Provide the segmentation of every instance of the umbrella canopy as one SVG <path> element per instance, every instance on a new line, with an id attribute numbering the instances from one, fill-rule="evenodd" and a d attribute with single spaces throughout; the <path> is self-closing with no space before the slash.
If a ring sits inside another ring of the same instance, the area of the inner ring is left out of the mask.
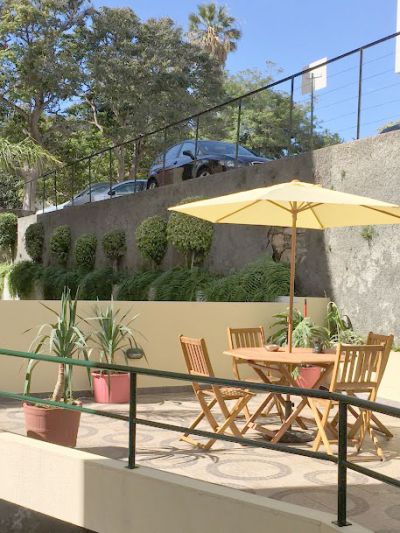
<path id="1" fill-rule="evenodd" d="M 293 181 L 268 187 L 264 187 L 205 200 L 198 201 L 169 208 L 171 210 L 183 213 L 216 223 L 256 225 L 292 227 L 290 289 L 288 339 L 289 352 L 292 350 L 293 313 L 296 241 L 296 228 L 321 229 L 337 227 L 385 224 L 400 224 L 400 207 L 394 204 L 324 188 L 320 186 L 293 180 Z"/>

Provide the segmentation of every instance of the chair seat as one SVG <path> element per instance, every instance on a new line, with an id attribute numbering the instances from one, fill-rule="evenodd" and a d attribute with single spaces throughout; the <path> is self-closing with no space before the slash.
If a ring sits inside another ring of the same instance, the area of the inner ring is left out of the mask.
<path id="1" fill-rule="evenodd" d="M 233 400 L 242 398 L 254 394 L 244 389 L 233 387 L 218 387 L 219 391 L 224 399 Z M 211 396 L 215 396 L 215 393 L 213 389 L 203 389 L 202 392 L 206 395 Z"/>

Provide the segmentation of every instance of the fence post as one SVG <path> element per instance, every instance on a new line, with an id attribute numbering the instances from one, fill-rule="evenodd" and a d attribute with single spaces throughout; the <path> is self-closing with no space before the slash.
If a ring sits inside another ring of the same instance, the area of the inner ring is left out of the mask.
<path id="1" fill-rule="evenodd" d="M 110 186 L 109 191 L 110 199 L 112 199 L 112 148 L 110 148 L 109 151 L 109 184 Z"/>
<path id="2" fill-rule="evenodd" d="M 46 176 L 44 176 L 43 179 L 42 197 L 42 212 L 44 213 L 45 206 L 45 202 L 46 184 Z"/>
<path id="3" fill-rule="evenodd" d="M 74 167 L 75 169 L 74 163 L 72 163 L 71 168 L 71 204 L 74 205 L 74 192 L 75 186 L 74 188 L 75 176 L 75 172 Z"/>
<path id="4" fill-rule="evenodd" d="M 310 128 L 310 150 L 313 150 L 314 144 L 313 140 L 314 130 L 314 73 L 312 72 L 310 73 L 311 77 L 311 107 Z"/>
<path id="5" fill-rule="evenodd" d="M 289 129 L 288 150 L 288 155 L 291 155 L 292 151 L 292 147 L 293 127 L 293 116 L 294 94 L 294 76 L 291 77 L 290 99 L 289 120 Z"/>
<path id="6" fill-rule="evenodd" d="M 340 400 L 339 405 L 339 426 L 338 449 L 338 483 L 337 506 L 337 520 L 335 524 L 340 527 L 351 525 L 347 520 L 347 468 L 346 464 L 347 458 L 347 404 Z"/>
<path id="7" fill-rule="evenodd" d="M 89 201 L 91 204 L 92 200 L 92 191 L 91 174 L 91 157 L 89 157 L 88 163 L 88 167 L 89 185 Z"/>
<path id="8" fill-rule="evenodd" d="M 238 160 L 239 145 L 240 135 L 241 119 L 242 99 L 240 99 L 238 103 L 238 107 L 237 126 L 236 138 L 235 155 L 235 166 L 237 166 Z"/>
<path id="9" fill-rule="evenodd" d="M 57 172 L 55 169 L 54 174 L 54 186 L 55 200 L 55 204 L 56 210 L 58 209 L 57 192 Z"/>
<path id="10" fill-rule="evenodd" d="M 130 392 L 129 415 L 129 443 L 128 468 L 132 469 L 136 468 L 136 421 L 137 391 L 137 377 L 136 372 L 130 372 Z"/>
<path id="11" fill-rule="evenodd" d="M 360 139 L 360 126 L 361 116 L 362 94 L 362 88 L 363 66 L 363 55 L 364 51 L 362 47 L 360 50 L 359 57 L 359 67 L 358 88 L 358 92 L 357 115 L 357 122 L 356 135 L 356 139 Z"/>
<path id="12" fill-rule="evenodd" d="M 197 162 L 198 149 L 199 131 L 200 115 L 198 115 L 196 119 L 195 141 L 195 147 L 194 160 L 196 164 Z"/>

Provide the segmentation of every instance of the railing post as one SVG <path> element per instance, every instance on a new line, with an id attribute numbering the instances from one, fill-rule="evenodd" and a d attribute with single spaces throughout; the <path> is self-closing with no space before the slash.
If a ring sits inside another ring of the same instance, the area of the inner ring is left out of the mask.
<path id="1" fill-rule="evenodd" d="M 57 192 L 57 172 L 55 169 L 54 174 L 54 186 L 55 200 L 55 204 L 56 210 L 58 209 Z"/>
<path id="2" fill-rule="evenodd" d="M 197 162 L 198 149 L 199 131 L 200 115 L 198 115 L 196 119 L 195 141 L 195 147 L 194 160 L 196 164 Z"/>
<path id="3" fill-rule="evenodd" d="M 88 168 L 89 186 L 89 201 L 91 204 L 92 198 L 92 191 L 91 174 L 91 159 L 89 156 L 88 164 Z"/>
<path id="4" fill-rule="evenodd" d="M 314 73 L 312 72 L 310 73 L 311 77 L 311 107 L 310 128 L 310 150 L 313 150 L 313 145 L 314 145 L 313 141 L 314 129 Z"/>
<path id="5" fill-rule="evenodd" d="M 237 126 L 236 136 L 235 157 L 235 166 L 237 166 L 238 161 L 239 145 L 240 137 L 241 117 L 242 103 L 242 99 L 240 99 L 238 103 L 238 107 Z"/>
<path id="6" fill-rule="evenodd" d="M 294 94 L 294 77 L 293 75 L 291 79 L 290 98 L 289 120 L 289 129 L 288 150 L 288 155 L 291 155 L 292 151 L 292 147 L 293 127 L 293 116 Z"/>
<path id="7" fill-rule="evenodd" d="M 136 421 L 137 391 L 137 377 L 136 372 L 130 372 L 130 392 L 129 415 L 129 443 L 128 468 L 132 469 L 136 468 Z"/>
<path id="8" fill-rule="evenodd" d="M 163 180 L 165 179 L 165 175 L 166 159 L 167 141 L 167 128 L 164 128 L 163 143 L 163 165 L 162 174 Z"/>
<path id="9" fill-rule="evenodd" d="M 110 199 L 112 199 L 112 148 L 110 148 L 109 151 L 109 184 L 110 186 L 109 191 L 110 195 Z"/>
<path id="10" fill-rule="evenodd" d="M 360 127 L 361 117 L 362 95 L 362 89 L 363 67 L 363 55 L 364 51 L 361 47 L 359 54 L 359 67 L 358 88 L 358 92 L 357 115 L 357 122 L 356 135 L 356 139 L 360 139 Z"/>
<path id="11" fill-rule="evenodd" d="M 46 184 L 46 176 L 44 176 L 43 179 L 42 197 L 42 212 L 44 212 L 45 206 L 45 202 Z"/>
<path id="12" fill-rule="evenodd" d="M 339 403 L 339 425 L 338 448 L 338 483 L 337 506 L 337 520 L 335 524 L 340 527 L 351 525 L 347 520 L 347 468 L 346 464 L 347 458 L 347 404 L 341 400 Z"/>
<path id="13" fill-rule="evenodd" d="M 71 204 L 74 205 L 74 192 L 75 186 L 74 188 L 75 176 L 75 168 L 74 163 L 72 163 L 71 168 Z"/>

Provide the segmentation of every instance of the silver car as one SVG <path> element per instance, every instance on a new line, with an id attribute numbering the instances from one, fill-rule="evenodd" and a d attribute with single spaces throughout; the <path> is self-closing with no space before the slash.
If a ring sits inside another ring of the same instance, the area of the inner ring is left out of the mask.
<path id="1" fill-rule="evenodd" d="M 99 201 L 109 199 L 110 197 L 115 198 L 127 195 L 132 194 L 146 190 L 147 184 L 147 179 L 140 179 L 135 180 L 133 179 L 120 182 L 113 185 L 110 191 L 110 186 L 109 184 L 105 190 L 94 191 L 92 194 L 92 201 Z"/>

